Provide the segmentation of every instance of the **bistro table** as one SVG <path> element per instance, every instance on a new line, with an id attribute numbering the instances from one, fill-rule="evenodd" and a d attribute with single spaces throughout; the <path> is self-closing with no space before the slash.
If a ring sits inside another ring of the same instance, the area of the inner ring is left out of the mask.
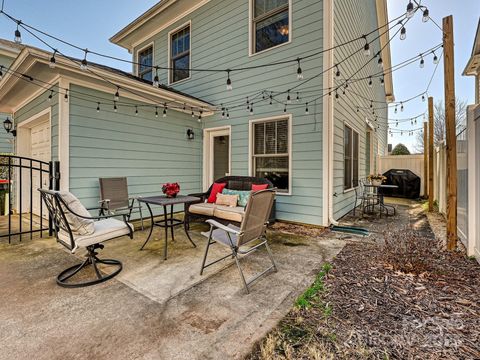
<path id="1" fill-rule="evenodd" d="M 164 258 L 166 261 L 167 257 L 167 249 L 168 231 L 170 228 L 172 241 L 174 241 L 174 227 L 183 225 L 183 227 L 188 239 L 195 248 L 197 246 L 190 237 L 185 219 L 187 218 L 188 204 L 201 201 L 201 199 L 193 196 L 177 195 L 176 197 L 172 198 L 165 196 L 139 197 L 137 201 L 145 203 L 150 213 L 151 225 L 149 234 L 146 240 L 140 249 L 141 250 L 143 249 L 150 239 L 153 232 L 154 225 L 165 229 L 165 235 Z M 173 205 L 184 204 L 185 212 L 184 220 L 181 220 L 173 218 Z M 164 219 L 155 221 L 151 205 L 158 205 L 163 207 Z M 168 214 L 167 207 L 170 206 L 170 214 Z"/>
<path id="2" fill-rule="evenodd" d="M 370 188 L 375 190 L 374 193 L 376 194 L 380 208 L 380 216 L 381 218 L 382 210 L 385 210 L 385 212 L 387 216 L 389 215 L 388 208 L 391 208 L 393 211 L 393 215 L 395 215 L 396 211 L 395 207 L 390 205 L 386 205 L 384 202 L 384 195 L 382 191 L 384 189 L 396 189 L 399 187 L 396 185 L 382 184 L 378 185 L 374 184 L 364 184 L 365 188 Z M 368 204 L 367 207 L 369 206 Z"/>

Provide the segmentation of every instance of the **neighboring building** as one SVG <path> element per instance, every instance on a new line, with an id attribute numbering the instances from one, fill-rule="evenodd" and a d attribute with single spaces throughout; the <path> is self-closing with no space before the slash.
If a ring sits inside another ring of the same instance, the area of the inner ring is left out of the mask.
<path id="1" fill-rule="evenodd" d="M 475 104 L 467 106 L 467 133 L 462 139 L 460 149 L 464 151 L 458 155 L 463 155 L 459 158 L 458 171 L 459 179 L 466 178 L 466 187 L 460 181 L 458 187 L 458 197 L 466 201 L 459 201 L 458 213 L 459 236 L 465 245 L 469 256 L 475 256 L 480 262 L 480 229 L 478 225 L 480 221 L 480 167 L 478 164 L 480 160 L 479 156 L 480 152 L 480 21 L 479 19 L 471 56 L 462 75 L 475 77 Z M 461 161 L 466 157 L 467 161 Z"/>
<path id="2" fill-rule="evenodd" d="M 13 42 L 2 39 L 0 39 L 0 69 L 2 76 L 12 63 L 24 47 Z M 0 130 L 0 153 L 11 153 L 14 151 L 13 142 L 13 138 L 11 134 L 8 134 L 1 129 Z M 13 114 L 0 112 L 0 122 L 3 122 L 7 117 L 11 118 Z"/>
<path id="3" fill-rule="evenodd" d="M 131 52 L 135 64 L 132 75 L 99 65 L 89 65 L 109 82 L 83 70 L 70 61 L 57 56 L 57 66 L 51 70 L 48 65 L 51 53 L 29 47 L 23 50 L 12 65 L 12 69 L 51 84 L 47 90 L 8 75 L 0 83 L 0 110 L 13 113 L 18 132 L 16 153 L 34 156 L 31 150 L 32 134 L 40 130 L 44 134 L 42 146 L 51 150 L 46 156 L 61 162 L 62 189 L 69 189 L 88 205 L 94 205 L 98 198 L 98 178 L 102 176 L 128 176 L 131 193 L 141 195 L 158 194 L 162 182 L 179 181 L 185 194 L 205 189 L 217 178 L 226 174 L 266 176 L 277 186 L 277 219 L 326 226 L 351 210 L 354 202 L 354 191 L 359 179 L 377 170 L 376 158 L 387 151 L 387 103 L 393 100 L 391 75 L 386 73 L 382 82 L 375 76 L 371 87 L 366 78 L 381 71 L 374 56 L 380 50 L 385 70 L 391 67 L 387 27 L 367 36 L 373 54 L 368 58 L 363 55 L 364 40 L 360 39 L 331 51 L 322 51 L 375 30 L 388 22 L 386 0 L 345 1 L 317 0 L 238 1 L 232 0 L 162 0 L 112 37 L 111 41 Z M 273 105 L 269 105 L 271 92 L 286 92 L 302 82 L 297 79 L 297 64 L 232 72 L 233 91 L 225 91 L 226 72 L 211 73 L 191 71 L 197 68 L 221 69 L 253 66 L 317 54 L 301 62 L 302 74 L 309 83 L 289 93 L 292 100 L 285 108 L 286 94 L 274 97 Z M 361 81 L 352 81 L 344 93 L 341 87 L 337 101 L 334 89 L 352 75 L 354 79 L 365 78 Z M 158 70 L 162 88 L 152 88 L 151 83 L 156 73 L 154 67 L 175 69 L 168 71 Z M 160 112 L 168 101 L 168 116 L 156 118 L 150 105 L 157 104 Z M 126 89 L 113 110 L 113 96 L 116 84 Z M 122 106 L 122 101 L 136 104 L 139 114 L 135 116 L 133 107 Z M 195 138 L 189 141 L 185 135 L 188 128 L 194 129 Z M 191 118 L 191 107 L 196 116 L 203 110 L 201 122 Z M 247 95 L 255 113 L 246 113 Z M 371 114 L 370 103 L 376 104 L 378 119 Z M 336 77 L 333 68 L 336 63 L 342 75 Z M 228 116 L 222 116 L 221 106 L 229 108 Z M 64 101 L 65 88 L 70 89 L 68 102 Z M 100 112 L 96 111 L 97 101 L 102 103 Z M 51 89 L 55 96 L 48 102 Z"/>

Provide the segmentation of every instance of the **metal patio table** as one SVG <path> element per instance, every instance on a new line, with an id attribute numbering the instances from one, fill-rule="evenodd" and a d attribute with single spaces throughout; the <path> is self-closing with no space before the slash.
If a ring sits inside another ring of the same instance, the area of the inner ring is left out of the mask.
<path id="1" fill-rule="evenodd" d="M 390 205 L 385 205 L 384 200 L 384 195 L 382 191 L 382 189 L 396 189 L 399 187 L 396 185 L 381 184 L 379 185 L 369 184 L 365 184 L 363 185 L 367 188 L 371 188 L 376 189 L 376 193 L 378 200 L 378 204 L 380 207 L 380 216 L 381 218 L 382 210 L 385 210 L 385 212 L 387 216 L 389 215 L 388 208 L 391 208 L 393 211 L 393 215 L 395 215 L 396 211 L 395 207 Z M 370 206 L 376 206 L 374 205 L 367 205 L 367 207 Z"/>
<path id="2" fill-rule="evenodd" d="M 188 207 L 185 205 L 192 203 L 201 201 L 201 199 L 193 196 L 177 195 L 176 197 L 172 198 L 165 196 L 139 197 L 137 201 L 145 203 L 150 213 L 151 225 L 149 234 L 146 240 L 140 249 L 141 250 L 143 249 L 150 239 L 155 226 L 161 227 L 165 229 L 165 236 L 164 257 L 165 261 L 167 258 L 167 249 L 168 231 L 170 228 L 172 241 L 174 240 L 174 227 L 183 225 L 183 227 L 188 239 L 195 248 L 197 246 L 190 237 L 185 219 L 189 218 L 187 215 Z M 173 218 L 173 205 L 184 204 L 185 212 L 184 220 L 181 220 Z M 163 207 L 163 219 L 155 221 L 151 205 L 158 205 Z M 169 214 L 167 207 L 170 206 L 170 212 Z"/>

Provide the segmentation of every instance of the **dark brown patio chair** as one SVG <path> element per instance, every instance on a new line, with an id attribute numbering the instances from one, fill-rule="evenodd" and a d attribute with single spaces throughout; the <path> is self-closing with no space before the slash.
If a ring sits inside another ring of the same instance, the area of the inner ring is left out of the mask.
<path id="1" fill-rule="evenodd" d="M 278 271 L 271 251 L 267 243 L 266 230 L 268 222 L 275 196 L 275 192 L 272 188 L 252 193 L 247 204 L 244 218 L 239 228 L 231 224 L 224 225 L 212 219 L 205 221 L 210 224 L 210 231 L 202 234 L 208 238 L 207 245 L 201 267 L 200 275 L 202 275 L 205 268 L 229 257 L 234 257 L 244 286 L 247 293 L 249 293 L 248 285 L 270 270 Z M 264 245 L 272 265 L 260 273 L 254 276 L 250 279 L 246 280 L 240 265 L 239 255 L 248 255 L 257 250 Z M 216 242 L 230 249 L 231 253 L 206 265 L 209 247 Z M 259 243 L 252 243 L 259 240 Z"/>
<path id="2" fill-rule="evenodd" d="M 100 215 L 92 217 L 75 196 L 68 192 L 53 191 L 42 189 L 38 189 L 47 208 L 53 223 L 53 227 L 57 241 L 74 253 L 81 247 L 87 250 L 86 259 L 81 263 L 68 268 L 60 273 L 57 277 L 57 283 L 64 287 L 83 287 L 101 283 L 116 276 L 122 269 L 122 262 L 112 259 L 98 259 L 96 250 L 104 248 L 103 242 L 126 235 L 133 239 L 133 226 L 127 222 L 127 215 L 123 214 L 123 221 L 111 217 L 114 215 Z M 89 275 L 93 273 L 96 277 L 92 279 Z M 98 210 L 98 208 L 89 210 Z M 80 279 L 75 281 L 72 279 Z"/>
<path id="3" fill-rule="evenodd" d="M 114 177 L 110 178 L 99 178 L 100 192 L 100 203 L 102 208 L 102 212 L 112 215 L 122 215 L 126 213 L 129 222 L 131 216 L 134 203 L 138 198 L 129 196 L 127 178 L 125 177 Z M 141 221 L 141 228 L 144 229 L 141 203 L 137 201 L 137 209 L 138 209 Z"/>

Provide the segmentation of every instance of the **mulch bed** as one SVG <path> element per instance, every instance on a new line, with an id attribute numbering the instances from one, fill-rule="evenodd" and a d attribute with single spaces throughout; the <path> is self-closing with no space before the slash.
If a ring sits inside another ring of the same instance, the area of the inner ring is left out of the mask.
<path id="1" fill-rule="evenodd" d="M 333 267 L 325 279 L 324 290 L 319 293 L 314 305 L 305 309 L 294 308 L 272 333 L 256 349 L 250 358 L 305 359 L 480 359 L 480 265 L 460 252 L 450 253 L 436 247 L 435 241 L 431 239 L 422 239 L 420 246 L 416 240 L 414 249 L 406 249 L 411 252 L 424 252 L 424 256 L 401 258 L 408 252 L 403 249 L 368 243 L 349 243 L 332 263 Z M 399 231 L 395 237 L 408 237 L 408 232 Z M 395 252 L 401 253 L 397 258 Z"/>

